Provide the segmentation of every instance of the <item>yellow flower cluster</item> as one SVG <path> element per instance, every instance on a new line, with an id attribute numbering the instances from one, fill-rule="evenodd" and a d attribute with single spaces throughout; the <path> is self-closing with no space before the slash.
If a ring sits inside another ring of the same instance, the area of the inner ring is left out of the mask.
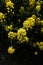
<path id="1" fill-rule="evenodd" d="M 43 42 L 39 42 L 41 43 L 37 42 L 37 44 L 41 51 L 42 49 L 43 51 Z"/>
<path id="2" fill-rule="evenodd" d="M 28 42 L 29 39 L 26 35 L 26 30 L 22 28 L 20 28 L 17 32 L 17 38 L 20 42 L 24 42 L 24 41 Z"/>
<path id="3" fill-rule="evenodd" d="M 31 7 L 35 7 L 34 6 L 36 2 L 35 0 L 29 0 L 29 4 Z"/>
<path id="4" fill-rule="evenodd" d="M 11 47 L 8 48 L 8 52 L 9 54 L 13 54 L 15 51 L 15 47 L 14 49 L 12 45 Z"/>
<path id="5" fill-rule="evenodd" d="M 36 8 L 37 11 L 40 11 L 41 9 L 41 5 L 37 5 Z"/>
<path id="6" fill-rule="evenodd" d="M 34 47 L 38 46 L 40 50 L 43 50 L 43 41 L 41 42 L 39 42 L 33 43 L 33 47 Z"/>
<path id="7" fill-rule="evenodd" d="M 43 1 L 36 2 L 37 6 L 36 4 L 36 10 L 39 12 L 41 9 L 41 5 L 43 2 Z"/>
<path id="8" fill-rule="evenodd" d="M 13 4 L 11 0 L 5 0 L 6 5 L 8 13 L 13 11 L 11 10 L 14 9 L 14 2 Z"/>
<path id="9" fill-rule="evenodd" d="M 10 26 L 5 26 L 5 30 L 8 31 L 12 30 L 13 29 L 13 25 L 8 25 Z"/>
<path id="10" fill-rule="evenodd" d="M 3 22 L 3 18 L 5 21 L 5 13 L 4 15 L 1 11 L 0 13 L 0 22 Z"/>
<path id="11" fill-rule="evenodd" d="M 7 7 L 14 8 L 14 5 L 11 1 L 12 0 L 10 0 L 6 2 L 5 0 L 6 6 Z"/>
<path id="12" fill-rule="evenodd" d="M 8 38 L 13 39 L 17 38 L 16 37 L 16 33 L 11 31 L 8 33 Z"/>
<path id="13" fill-rule="evenodd" d="M 32 17 L 29 18 L 23 22 L 23 26 L 27 31 L 30 27 L 31 30 L 32 28 L 35 24 L 35 19 Z"/>

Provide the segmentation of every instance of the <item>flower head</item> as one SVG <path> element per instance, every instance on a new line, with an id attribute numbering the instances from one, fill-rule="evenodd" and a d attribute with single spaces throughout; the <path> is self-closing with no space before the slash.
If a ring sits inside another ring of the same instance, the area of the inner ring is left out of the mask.
<path id="1" fill-rule="evenodd" d="M 40 11 L 41 9 L 41 5 L 37 5 L 36 8 L 37 11 Z"/>
<path id="2" fill-rule="evenodd" d="M 16 37 L 16 33 L 11 31 L 8 33 L 8 38 L 13 39 L 17 38 Z"/>
<path id="3" fill-rule="evenodd" d="M 24 41 L 26 34 L 26 30 L 22 28 L 20 28 L 17 32 L 17 39 L 22 42 Z"/>
<path id="4" fill-rule="evenodd" d="M 13 25 L 9 25 L 11 26 L 5 26 L 5 30 L 8 31 L 13 29 Z"/>
<path id="5" fill-rule="evenodd" d="M 6 1 L 8 2 L 4 2 L 6 3 L 6 7 L 14 8 L 14 4 L 10 1 Z"/>
<path id="6" fill-rule="evenodd" d="M 29 18 L 23 22 L 23 27 L 26 28 L 27 31 L 30 27 L 31 30 L 32 28 L 33 27 L 35 23 L 35 19 L 32 17 Z"/>
<path id="7" fill-rule="evenodd" d="M 15 47 L 14 49 L 12 45 L 11 47 L 8 48 L 8 52 L 9 54 L 13 54 L 15 51 Z"/>

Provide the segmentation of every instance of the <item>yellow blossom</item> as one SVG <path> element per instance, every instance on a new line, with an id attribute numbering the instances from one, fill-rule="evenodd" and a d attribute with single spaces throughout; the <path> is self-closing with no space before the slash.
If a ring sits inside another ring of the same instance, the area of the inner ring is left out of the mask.
<path id="1" fill-rule="evenodd" d="M 11 26 L 5 26 L 5 30 L 8 31 L 13 29 L 13 25 L 9 25 Z"/>
<path id="2" fill-rule="evenodd" d="M 6 7 L 14 8 L 14 2 L 13 4 L 10 0 L 8 1 L 4 3 L 6 3 Z"/>
<path id="3" fill-rule="evenodd" d="M 17 32 L 17 38 L 18 40 L 23 42 L 24 40 L 25 35 L 26 37 L 26 30 L 22 28 L 20 28 Z"/>
<path id="4" fill-rule="evenodd" d="M 43 42 L 40 42 L 39 46 L 40 50 L 43 50 Z"/>
<path id="5" fill-rule="evenodd" d="M 0 13 L 0 19 L 4 19 L 5 17 L 5 16 L 1 11 Z"/>
<path id="6" fill-rule="evenodd" d="M 16 36 L 16 33 L 11 31 L 8 33 L 8 38 L 13 39 L 14 38 L 15 40 Z"/>
<path id="7" fill-rule="evenodd" d="M 11 47 L 8 48 L 8 52 L 9 54 L 13 54 L 15 51 L 15 47 L 14 49 L 12 45 Z"/>
<path id="8" fill-rule="evenodd" d="M 29 5 L 32 7 L 34 7 L 36 1 L 34 0 L 29 0 Z"/>
<path id="9" fill-rule="evenodd" d="M 4 15 L 1 11 L 0 13 L 0 22 L 3 23 L 4 20 L 5 23 L 4 19 L 5 21 L 5 13 Z"/>
<path id="10" fill-rule="evenodd" d="M 40 50 L 43 50 L 43 42 L 38 42 L 37 44 Z"/>
<path id="11" fill-rule="evenodd" d="M 37 11 L 40 11 L 41 9 L 41 5 L 37 5 L 36 8 Z"/>
<path id="12" fill-rule="evenodd" d="M 27 31 L 30 27 L 31 30 L 32 28 L 35 24 L 35 19 L 32 17 L 29 18 L 23 22 L 23 27 L 26 28 Z"/>
<path id="13" fill-rule="evenodd" d="M 27 43 L 29 40 L 29 39 L 26 35 L 25 40 Z"/>
<path id="14" fill-rule="evenodd" d="M 35 19 L 36 19 L 36 15 L 34 14 L 31 16 Z"/>

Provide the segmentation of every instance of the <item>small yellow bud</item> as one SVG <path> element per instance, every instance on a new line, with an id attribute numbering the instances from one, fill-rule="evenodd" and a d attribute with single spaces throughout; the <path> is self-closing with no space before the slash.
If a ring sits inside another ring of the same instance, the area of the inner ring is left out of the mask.
<path id="1" fill-rule="evenodd" d="M 11 47 L 8 48 L 8 52 L 9 54 L 13 54 L 15 51 L 15 47 L 14 49 L 12 45 Z"/>
<path id="2" fill-rule="evenodd" d="M 38 55 L 38 52 L 36 50 L 35 55 Z"/>

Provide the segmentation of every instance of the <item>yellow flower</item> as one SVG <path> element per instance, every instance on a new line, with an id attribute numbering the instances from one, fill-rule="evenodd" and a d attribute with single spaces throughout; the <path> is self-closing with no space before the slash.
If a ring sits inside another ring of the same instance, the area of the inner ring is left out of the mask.
<path id="1" fill-rule="evenodd" d="M 36 19 L 36 15 L 34 14 L 31 16 L 35 19 Z"/>
<path id="2" fill-rule="evenodd" d="M 27 31 L 30 27 L 31 30 L 32 28 L 35 24 L 35 19 L 32 17 L 29 18 L 23 22 L 23 27 L 26 28 Z"/>
<path id="3" fill-rule="evenodd" d="M 43 42 L 38 42 L 37 44 L 40 50 L 43 50 Z"/>
<path id="4" fill-rule="evenodd" d="M 17 32 L 17 38 L 20 42 L 24 42 L 24 38 L 26 35 L 26 30 L 22 28 L 20 28 Z"/>
<path id="5" fill-rule="evenodd" d="M 43 50 L 43 42 L 40 42 L 39 46 L 40 50 Z"/>
<path id="6" fill-rule="evenodd" d="M 34 0 L 29 0 L 29 5 L 32 7 L 34 7 L 36 1 Z"/>
<path id="7" fill-rule="evenodd" d="M 43 25 L 43 20 L 40 21 L 41 25 Z"/>
<path id="8" fill-rule="evenodd" d="M 5 16 L 1 11 L 0 13 L 0 19 L 4 19 L 5 17 Z"/>
<path id="9" fill-rule="evenodd" d="M 25 40 L 27 43 L 29 40 L 29 39 L 26 35 Z"/>
<path id="10" fill-rule="evenodd" d="M 36 8 L 37 11 L 40 11 L 41 9 L 41 5 L 37 5 Z"/>
<path id="11" fill-rule="evenodd" d="M 14 49 L 12 45 L 11 47 L 8 48 L 8 52 L 9 54 L 13 54 L 15 51 L 15 47 Z"/>
<path id="12" fill-rule="evenodd" d="M 26 30 L 22 28 L 20 28 L 17 33 L 17 35 L 20 35 L 25 36 L 26 34 Z"/>
<path id="13" fill-rule="evenodd" d="M 6 1 L 8 2 L 4 2 L 6 3 L 6 7 L 14 8 L 14 4 L 10 1 Z"/>
<path id="14" fill-rule="evenodd" d="M 43 50 L 43 41 L 41 42 L 37 42 L 34 44 L 33 45 L 34 47 L 38 46 L 40 50 Z"/>
<path id="15" fill-rule="evenodd" d="M 5 30 L 8 31 L 13 29 L 13 25 L 9 25 L 11 26 L 5 26 Z"/>
<path id="16" fill-rule="evenodd" d="M 8 38 L 13 39 L 14 38 L 15 40 L 16 36 L 16 33 L 11 31 L 8 33 Z"/>

